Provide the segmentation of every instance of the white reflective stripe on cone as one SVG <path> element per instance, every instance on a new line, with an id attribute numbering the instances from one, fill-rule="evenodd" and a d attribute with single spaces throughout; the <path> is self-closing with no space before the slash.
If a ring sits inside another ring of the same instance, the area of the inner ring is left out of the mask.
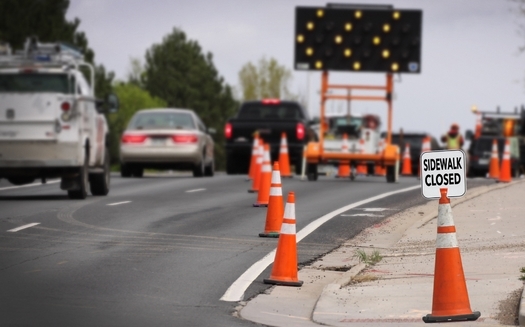
<path id="1" fill-rule="evenodd" d="M 273 173 L 272 174 L 271 183 L 274 184 L 281 184 L 281 181 L 280 172 L 275 170 L 271 172 Z"/>
<path id="2" fill-rule="evenodd" d="M 283 218 L 286 219 L 294 219 L 295 221 L 295 203 L 286 203 Z"/>
<path id="3" fill-rule="evenodd" d="M 256 158 L 256 163 L 258 164 L 262 164 L 263 160 L 263 158 L 259 156 Z"/>
<path id="4" fill-rule="evenodd" d="M 288 153 L 288 149 L 283 147 L 280 148 L 280 153 Z"/>
<path id="5" fill-rule="evenodd" d="M 451 207 L 450 204 L 440 204 L 438 207 L 438 227 L 453 226 L 454 226 L 454 224 Z"/>
<path id="6" fill-rule="evenodd" d="M 282 223 L 281 228 L 280 234 L 295 235 L 296 233 L 296 225 L 294 224 Z"/>
<path id="7" fill-rule="evenodd" d="M 438 233 L 437 235 L 436 244 L 436 248 L 440 249 L 451 248 L 455 248 L 459 247 L 456 235 L 456 233 Z"/>
<path id="8" fill-rule="evenodd" d="M 269 195 L 272 196 L 282 196 L 282 189 L 279 187 L 272 187 L 271 186 Z"/>
<path id="9" fill-rule="evenodd" d="M 269 164 L 264 164 L 262 167 L 262 172 L 272 172 L 271 167 Z"/>

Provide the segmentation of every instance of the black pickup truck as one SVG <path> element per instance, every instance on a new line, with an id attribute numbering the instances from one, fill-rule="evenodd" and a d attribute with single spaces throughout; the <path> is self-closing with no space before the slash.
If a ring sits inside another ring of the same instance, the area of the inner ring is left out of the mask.
<path id="1" fill-rule="evenodd" d="M 292 101 L 282 101 L 278 99 L 265 99 L 258 101 L 247 101 L 242 103 L 235 117 L 228 120 L 225 126 L 225 132 L 226 168 L 227 174 L 248 174 L 254 135 L 257 130 L 261 139 L 270 145 L 272 162 L 278 160 L 282 132 L 286 133 L 290 161 L 290 165 L 294 165 L 296 174 L 300 174 L 304 146 L 310 141 L 317 140 L 317 135 L 310 126 L 311 122 L 306 112 L 298 102 Z"/>

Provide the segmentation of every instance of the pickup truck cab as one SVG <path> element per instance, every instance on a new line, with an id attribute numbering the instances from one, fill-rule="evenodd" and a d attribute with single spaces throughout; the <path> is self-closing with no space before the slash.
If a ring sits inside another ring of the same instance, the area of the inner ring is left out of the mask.
<path id="1" fill-rule="evenodd" d="M 244 174 L 248 173 L 253 143 L 253 139 L 256 131 L 262 140 L 270 145 L 272 162 L 278 160 L 282 132 L 286 133 L 290 164 L 295 166 L 295 173 L 300 175 L 304 146 L 310 141 L 317 140 L 316 134 L 310 126 L 310 120 L 304 108 L 297 101 L 285 101 L 277 99 L 264 99 L 257 101 L 247 101 L 242 103 L 235 117 L 228 120 L 225 126 L 226 169 L 228 174 Z"/>
<path id="2" fill-rule="evenodd" d="M 94 71 L 92 66 L 84 61 L 82 53 L 61 43 L 40 43 L 34 39 L 28 39 L 24 50 L 12 54 L 9 50 L 0 55 L 0 178 L 5 178 L 13 184 L 18 185 L 31 183 L 36 179 L 61 178 L 60 188 L 68 192 L 70 198 L 85 199 L 89 188 L 93 195 L 107 195 L 110 187 L 110 174 L 108 144 L 108 127 L 102 108 L 103 103 L 94 97 Z M 109 107 L 111 111 L 118 108 L 118 99 L 111 95 Z M 79 67 L 86 67 L 90 73 L 91 85 L 85 78 Z"/>

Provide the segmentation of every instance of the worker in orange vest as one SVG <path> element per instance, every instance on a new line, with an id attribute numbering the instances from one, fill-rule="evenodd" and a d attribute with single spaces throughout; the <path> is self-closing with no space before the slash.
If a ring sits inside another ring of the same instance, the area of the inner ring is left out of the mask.
<path id="1" fill-rule="evenodd" d="M 451 125 L 450 129 L 446 134 L 442 136 L 441 141 L 446 144 L 446 149 L 452 150 L 453 149 L 461 149 L 463 146 L 464 142 L 463 138 L 459 132 L 459 125 L 455 123 Z"/>

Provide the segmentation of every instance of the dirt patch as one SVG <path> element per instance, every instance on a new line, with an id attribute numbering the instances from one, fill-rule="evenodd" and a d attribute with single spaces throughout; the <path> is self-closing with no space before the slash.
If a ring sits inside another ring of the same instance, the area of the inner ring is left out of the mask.
<path id="1" fill-rule="evenodd" d="M 500 301 L 498 309 L 499 309 L 499 312 L 495 318 L 503 325 L 519 326 L 518 318 L 519 312 L 519 308 L 521 296 L 523 287 L 514 291 L 504 300 Z"/>

